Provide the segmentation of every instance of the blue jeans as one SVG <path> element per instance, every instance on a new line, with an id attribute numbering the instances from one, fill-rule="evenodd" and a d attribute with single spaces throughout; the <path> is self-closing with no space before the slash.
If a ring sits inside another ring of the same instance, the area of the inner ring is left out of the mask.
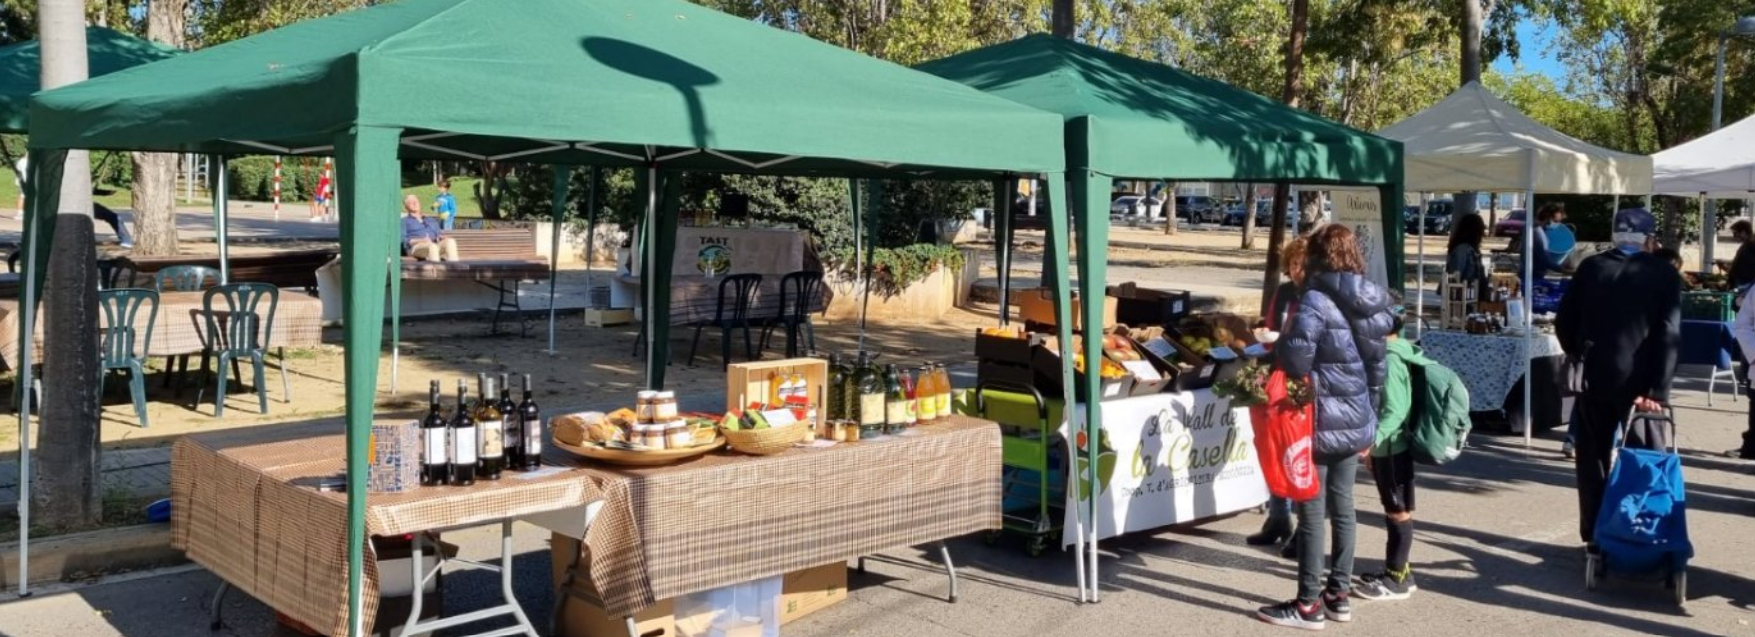
<path id="1" fill-rule="evenodd" d="M 1312 500 L 1296 504 L 1298 523 L 1294 539 L 1299 549 L 1299 579 L 1297 599 L 1307 602 L 1315 602 L 1325 588 L 1322 579 L 1326 556 L 1330 567 L 1326 588 L 1343 592 L 1350 592 L 1354 558 L 1356 527 L 1356 515 L 1353 492 L 1359 456 L 1350 454 L 1344 458 L 1317 463 L 1318 478 L 1323 492 Z M 1326 555 L 1323 548 L 1325 535 L 1331 525 L 1333 531 L 1332 556 Z"/>
<path id="2" fill-rule="evenodd" d="M 446 215 L 441 217 L 442 219 L 442 230 L 454 230 L 454 215 Z"/>

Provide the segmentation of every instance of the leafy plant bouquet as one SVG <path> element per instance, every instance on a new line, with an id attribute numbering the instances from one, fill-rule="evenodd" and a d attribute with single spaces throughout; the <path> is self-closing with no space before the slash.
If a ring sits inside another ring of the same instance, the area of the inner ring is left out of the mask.
<path id="1" fill-rule="evenodd" d="M 1271 365 L 1259 359 L 1251 359 L 1234 375 L 1216 382 L 1213 387 L 1214 393 L 1221 397 L 1230 399 L 1234 406 L 1247 407 L 1265 405 L 1268 400 L 1267 385 L 1271 378 L 1273 370 Z M 1309 405 L 1314 399 L 1314 392 L 1309 382 L 1303 379 L 1286 378 L 1286 395 L 1298 406 Z"/>

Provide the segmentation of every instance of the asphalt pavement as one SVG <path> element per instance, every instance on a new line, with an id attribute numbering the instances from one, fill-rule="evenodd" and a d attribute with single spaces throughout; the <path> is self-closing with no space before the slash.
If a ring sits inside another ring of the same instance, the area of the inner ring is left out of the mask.
<path id="1" fill-rule="evenodd" d="M 1462 459 L 1441 468 L 1421 468 L 1415 568 L 1421 588 L 1410 601 L 1356 603 L 1354 623 L 1328 627 L 1347 634 L 1392 636 L 1569 635 L 1755 635 L 1755 565 L 1750 559 L 1755 478 L 1748 465 L 1716 454 L 1734 445 L 1746 419 L 1747 400 L 1732 403 L 1721 391 L 1716 407 L 1706 408 L 1701 383 L 1685 380 L 1677 402 L 1689 489 L 1689 520 L 1697 554 L 1690 566 L 1689 601 L 1679 610 L 1658 584 L 1615 580 L 1593 593 L 1584 588 L 1571 465 L 1560 458 L 1558 436 L 1550 434 L 1524 450 L 1521 438 L 1477 433 Z M 784 628 L 789 635 L 1110 637 L 1116 635 L 1245 636 L 1289 633 L 1252 620 L 1252 609 L 1293 595 L 1295 566 L 1267 550 L 1245 546 L 1241 539 L 1260 523 L 1260 515 L 1248 512 L 1198 526 L 1124 537 L 1102 543 L 1101 603 L 1080 605 L 1075 600 L 1073 558 L 1068 552 L 1029 558 L 1014 538 L 991 547 L 972 537 L 950 543 L 962 577 L 960 602 L 944 602 L 948 584 L 929 547 L 901 548 L 872 557 L 864 574 L 852 573 L 850 600 Z M 206 603 L 218 580 L 195 566 L 40 591 L 30 599 L 0 601 L 0 636 L 27 637 L 73 635 L 147 637 L 207 634 Z M 547 533 L 521 524 L 516 536 L 517 597 L 533 617 L 547 617 L 550 603 Z M 1369 476 L 1361 472 L 1357 489 L 1361 524 L 1358 573 L 1380 568 L 1385 536 Z M 446 573 L 446 608 L 455 613 L 486 607 L 497 588 L 495 574 L 458 568 Z M 226 599 L 224 635 L 279 635 L 267 608 L 236 591 Z M 449 533 L 469 557 L 485 558 L 498 553 L 493 531 Z"/>

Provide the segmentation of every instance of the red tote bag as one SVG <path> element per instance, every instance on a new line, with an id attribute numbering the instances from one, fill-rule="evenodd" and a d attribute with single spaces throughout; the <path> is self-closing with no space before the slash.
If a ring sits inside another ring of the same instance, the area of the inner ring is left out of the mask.
<path id="1" fill-rule="evenodd" d="M 1313 438 L 1314 404 L 1298 405 L 1287 395 L 1285 373 L 1276 369 L 1269 376 L 1265 390 L 1268 403 L 1252 409 L 1252 424 L 1255 434 L 1254 443 L 1269 493 L 1298 503 L 1318 497 L 1321 488 L 1312 455 Z"/>

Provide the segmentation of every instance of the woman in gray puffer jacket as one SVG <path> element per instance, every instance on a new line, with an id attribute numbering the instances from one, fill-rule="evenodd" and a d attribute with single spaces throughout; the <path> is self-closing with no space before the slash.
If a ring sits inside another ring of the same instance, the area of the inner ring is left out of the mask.
<path id="1" fill-rule="evenodd" d="M 1272 624 L 1309 629 L 1319 628 L 1328 620 L 1350 622 L 1350 594 L 1356 519 L 1352 495 L 1359 455 L 1374 443 L 1377 408 L 1386 377 L 1385 340 L 1393 327 L 1390 293 L 1365 277 L 1363 254 L 1354 233 L 1343 224 L 1330 224 L 1317 229 L 1309 238 L 1305 286 L 1297 311 L 1275 346 L 1281 366 L 1290 378 L 1308 376 L 1316 397 L 1313 456 L 1323 494 L 1297 505 L 1298 527 L 1293 541 L 1299 550 L 1299 586 L 1297 599 L 1258 610 L 1257 618 Z M 1327 583 L 1321 582 L 1324 566 L 1324 517 L 1331 518 L 1335 550 Z"/>

